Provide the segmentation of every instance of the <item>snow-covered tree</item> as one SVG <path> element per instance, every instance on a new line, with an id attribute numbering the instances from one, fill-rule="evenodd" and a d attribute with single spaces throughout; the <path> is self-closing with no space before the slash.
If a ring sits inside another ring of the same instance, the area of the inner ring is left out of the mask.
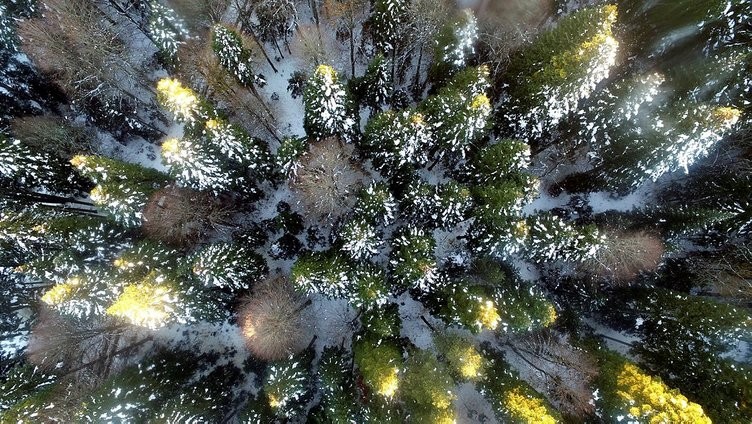
<path id="1" fill-rule="evenodd" d="M 354 341 L 353 348 L 354 363 L 365 384 L 379 396 L 389 399 L 393 398 L 397 393 L 400 386 L 400 377 L 402 366 L 402 354 L 398 346 L 392 340 L 381 340 L 377 343 L 370 338 L 365 337 Z"/>
<path id="2" fill-rule="evenodd" d="M 615 5 L 603 5 L 581 9 L 560 20 L 554 28 L 541 34 L 533 43 L 511 58 L 506 74 L 505 81 L 509 86 L 507 90 L 508 100 L 502 109 L 507 123 L 513 130 L 514 136 L 529 142 L 550 131 L 576 107 L 580 101 L 589 97 L 599 82 L 607 78 L 616 61 L 619 44 L 613 36 L 612 28 L 617 18 L 617 9 Z"/>
<path id="3" fill-rule="evenodd" d="M 5 5 L 0 3 L 0 51 L 15 51 L 17 47 L 17 43 L 13 19 Z"/>
<path id="4" fill-rule="evenodd" d="M 436 146 L 431 150 L 434 157 L 452 159 L 464 159 L 471 149 L 485 137 L 490 126 L 492 107 L 486 93 L 489 87 L 488 76 L 488 69 L 485 65 L 475 68 L 469 68 L 459 73 L 444 87 L 434 96 L 422 103 L 420 108 L 425 115 L 425 119 L 436 140 Z"/>
<path id="5" fill-rule="evenodd" d="M 434 335 L 434 344 L 441 353 L 447 363 L 449 372 L 456 381 L 461 382 L 465 381 L 476 382 L 485 376 L 487 366 L 487 362 L 469 338 L 463 337 L 458 331 L 446 331 L 448 332 Z"/>
<path id="6" fill-rule="evenodd" d="M 356 216 L 356 217 L 344 224 L 340 230 L 339 237 L 342 242 L 342 250 L 348 254 L 353 260 L 366 260 L 378 253 L 379 249 L 383 242 L 377 233 L 376 227 L 363 217 Z"/>
<path id="7" fill-rule="evenodd" d="M 263 79 L 255 73 L 252 51 L 243 45 L 243 40 L 238 31 L 221 24 L 217 24 L 212 29 L 212 47 L 222 67 L 226 69 L 240 84 L 249 88 L 260 83 L 263 83 Z"/>
<path id="8" fill-rule="evenodd" d="M 206 286 L 212 286 L 234 290 L 244 290 L 264 276 L 267 268 L 263 258 L 256 253 L 236 244 L 226 243 L 215 243 L 199 251 L 192 260 L 192 270 Z"/>
<path id="9" fill-rule="evenodd" d="M 311 138 L 317 140 L 336 135 L 346 141 L 351 141 L 356 128 L 355 121 L 349 112 L 349 97 L 339 79 L 336 71 L 330 65 L 321 65 L 316 68 L 313 76 L 309 78 L 304 91 L 304 105 L 305 109 L 304 124 L 307 135 Z"/>
<path id="10" fill-rule="evenodd" d="M 387 54 L 393 54 L 401 40 L 400 39 L 403 30 L 402 26 L 406 23 L 408 17 L 407 13 L 409 5 L 409 1 L 405 0 L 376 0 L 373 5 L 373 12 L 370 18 L 372 35 L 376 49 Z"/>
<path id="11" fill-rule="evenodd" d="M 690 401 L 676 389 L 670 388 L 658 377 L 651 376 L 634 364 L 617 354 L 601 350 L 597 356 L 600 367 L 600 371 L 596 383 L 599 395 L 596 405 L 602 408 L 603 413 L 612 420 L 616 420 L 620 417 L 637 422 L 677 422 L 710 423 L 710 419 L 703 410 L 702 406 Z"/>
<path id="12" fill-rule="evenodd" d="M 327 346 L 323 351 L 319 365 L 318 378 L 322 393 L 323 414 L 328 422 L 340 424 L 357 421 L 356 386 L 351 372 L 352 366 L 352 356 L 342 348 Z"/>
<path id="13" fill-rule="evenodd" d="M 216 148 L 223 158 L 235 164 L 252 175 L 257 180 L 270 179 L 273 175 L 274 167 L 271 153 L 266 142 L 251 136 L 238 127 L 220 119 L 209 119 L 205 125 L 204 134 L 209 144 Z"/>
<path id="14" fill-rule="evenodd" d="M 390 110 L 380 113 L 367 123 L 362 143 L 371 155 L 375 167 L 384 175 L 388 177 L 394 176 L 395 172 L 407 167 L 425 165 L 428 160 L 428 150 L 434 145 L 434 137 L 422 114 L 412 110 L 394 111 Z"/>
<path id="15" fill-rule="evenodd" d="M 295 175 L 300 166 L 299 160 L 307 151 L 308 147 L 305 138 L 295 138 L 289 137 L 283 139 L 278 149 L 275 157 L 277 166 L 281 171 L 283 175 L 288 176 Z"/>
<path id="16" fill-rule="evenodd" d="M 465 67 L 475 52 L 475 45 L 478 39 L 478 26 L 477 21 L 473 13 L 470 9 L 464 9 L 450 22 L 445 25 L 438 33 L 434 48 L 434 53 L 436 60 L 431 71 L 435 80 L 442 81 L 452 76 Z"/>
<path id="17" fill-rule="evenodd" d="M 183 40 L 189 36 L 185 23 L 174 10 L 160 3 L 159 0 L 150 0 L 148 3 L 148 20 L 147 31 L 163 59 L 169 63 L 177 59 L 178 48 L 183 44 Z"/>
<path id="18" fill-rule="evenodd" d="M 353 94 L 356 99 L 375 111 L 381 110 L 382 105 L 387 104 L 391 97 L 392 88 L 391 73 L 388 60 L 379 52 L 369 64 L 367 68 L 364 76 L 353 81 Z"/>
<path id="19" fill-rule="evenodd" d="M 393 223 L 397 215 L 397 205 L 394 197 L 386 184 L 382 182 L 376 183 L 374 182 L 360 192 L 358 201 L 355 206 L 354 211 L 354 215 L 362 217 L 370 223 L 374 225 L 382 225 L 386 226 Z"/>
<path id="20" fill-rule="evenodd" d="M 392 239 L 393 247 L 389 262 L 392 277 L 400 288 L 414 288 L 424 292 L 434 290 L 441 282 L 438 264 L 434 254 L 435 246 L 434 237 L 418 227 L 408 227 Z"/>
<path id="21" fill-rule="evenodd" d="M 603 236 L 596 226 L 592 224 L 580 227 L 567 223 L 555 215 L 547 214 L 534 217 L 528 219 L 529 236 L 528 253 L 536 262 L 544 262 L 561 260 L 566 261 L 580 262 L 594 257 L 603 246 Z"/>
<path id="22" fill-rule="evenodd" d="M 278 417 L 292 418 L 305 404 L 303 400 L 309 390 L 311 380 L 309 369 L 314 353 L 310 351 L 305 351 L 300 354 L 291 356 L 284 360 L 272 363 L 267 369 L 264 378 L 264 390 L 268 402 Z"/>
<path id="23" fill-rule="evenodd" d="M 161 148 L 163 161 L 169 168 L 170 173 L 180 185 L 198 190 L 204 190 L 219 193 L 242 185 L 242 178 L 237 170 L 233 173 L 228 172 L 226 164 L 222 162 L 222 157 L 214 146 L 210 146 L 200 140 L 189 138 L 180 139 L 172 138 L 164 141 Z"/>
<path id="24" fill-rule="evenodd" d="M 89 195 L 95 204 L 103 208 L 117 222 L 125 226 L 132 227 L 141 225 L 143 216 L 142 211 L 148 200 L 150 195 L 168 183 L 168 177 L 159 171 L 134 164 L 119 161 L 101 156 L 89 156 L 79 155 L 71 159 L 71 164 L 84 176 L 90 179 L 96 185 Z"/>
<path id="25" fill-rule="evenodd" d="M 174 116 L 177 121 L 192 124 L 198 121 L 203 121 L 214 115 L 213 110 L 204 103 L 193 90 L 184 86 L 178 79 L 164 78 L 157 83 L 157 98 L 162 106 L 166 108 Z"/>
<path id="26" fill-rule="evenodd" d="M 291 272 L 293 285 L 299 290 L 306 293 L 320 293 L 333 298 L 345 298 L 348 287 L 351 283 L 350 275 L 353 265 L 343 256 L 334 250 L 329 252 L 315 252 L 302 256 L 293 266 Z"/>
<path id="27" fill-rule="evenodd" d="M 0 133 L 0 186 L 7 190 L 16 189 L 20 190 L 43 191 L 64 194 L 73 194 L 85 188 L 86 182 L 79 177 L 68 164 L 64 163 L 61 159 L 42 152 L 38 152 L 18 140 L 8 138 Z"/>

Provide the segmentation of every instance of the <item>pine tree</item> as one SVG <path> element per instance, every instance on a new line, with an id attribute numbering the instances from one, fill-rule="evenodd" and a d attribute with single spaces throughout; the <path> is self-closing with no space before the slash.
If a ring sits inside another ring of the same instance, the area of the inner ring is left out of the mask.
<path id="1" fill-rule="evenodd" d="M 233 365 L 220 365 L 204 377 L 187 385 L 175 396 L 166 400 L 158 414 L 154 418 L 166 423 L 195 422 L 217 422 L 223 420 L 230 412 L 234 397 L 234 393 L 227 389 L 237 387 L 242 381 L 242 371 Z"/>
<path id="2" fill-rule="evenodd" d="M 368 337 L 353 341 L 353 355 L 355 364 L 366 385 L 377 395 L 389 399 L 394 397 L 400 386 L 400 378 L 402 363 L 402 355 L 399 348 L 394 342 L 386 340 L 375 341 Z"/>
<path id="3" fill-rule="evenodd" d="M 485 138 L 489 129 L 492 108 L 486 93 L 489 87 L 488 76 L 489 70 L 485 65 L 475 68 L 469 68 L 459 73 L 444 87 L 435 95 L 423 102 L 420 108 L 425 115 L 426 122 L 433 133 L 437 144 L 432 150 L 432 154 L 438 158 L 442 158 L 447 155 L 454 159 L 464 159 L 473 147 Z"/>
<path id="4" fill-rule="evenodd" d="M 444 230 L 450 230 L 465 220 L 472 205 L 472 201 L 470 191 L 465 187 L 452 181 L 445 184 L 441 184 L 436 188 L 434 212 L 431 217 L 434 225 L 438 228 Z"/>
<path id="5" fill-rule="evenodd" d="M 399 313 L 399 307 L 394 303 L 386 303 L 375 308 L 365 310 L 361 315 L 360 321 L 366 337 L 378 340 L 394 339 L 399 336 L 402 323 Z"/>
<path id="6" fill-rule="evenodd" d="M 393 246 L 389 264 L 392 277 L 400 288 L 413 288 L 423 291 L 431 291 L 441 284 L 437 260 L 434 255 L 435 241 L 433 237 L 420 228 L 408 227 L 392 239 Z"/>
<path id="7" fill-rule="evenodd" d="M 255 74 L 252 51 L 243 45 L 243 40 L 238 31 L 220 24 L 212 27 L 212 48 L 218 58 L 221 65 L 224 68 L 242 85 L 250 88 L 260 83 L 264 82 L 262 78 Z"/>
<path id="8" fill-rule="evenodd" d="M 276 154 L 276 165 L 281 171 L 283 175 L 288 177 L 297 175 L 297 170 L 301 167 L 299 160 L 302 156 L 306 154 L 308 147 L 305 138 L 284 138 L 279 147 Z"/>
<path id="9" fill-rule="evenodd" d="M 431 70 L 431 74 L 436 80 L 441 81 L 452 76 L 465 67 L 475 52 L 475 45 L 478 39 L 478 26 L 476 18 L 470 9 L 464 9 L 458 13 L 454 20 L 447 24 L 439 31 L 434 48 L 434 53 L 436 60 Z"/>
<path id="10" fill-rule="evenodd" d="M 362 217 L 370 223 L 374 225 L 380 225 L 387 226 L 393 223 L 397 214 L 397 204 L 394 197 L 386 184 L 382 182 L 378 183 L 374 182 L 360 192 L 357 204 L 356 202 L 353 215 Z"/>
<path id="11" fill-rule="evenodd" d="M 222 157 L 238 167 L 240 171 L 249 172 L 255 180 L 260 181 L 272 179 L 274 170 L 273 159 L 266 142 L 254 137 L 249 136 L 246 132 L 236 126 L 219 119 L 213 119 L 206 122 L 204 133 L 208 144 L 216 148 Z"/>
<path id="12" fill-rule="evenodd" d="M 269 404 L 278 417 L 293 418 L 305 405 L 305 398 L 311 385 L 309 367 L 314 355 L 310 349 L 295 356 L 291 356 L 287 359 L 270 364 L 266 371 L 263 387 Z"/>
<path id="13" fill-rule="evenodd" d="M 192 269 L 204 285 L 230 289 L 234 291 L 248 289 L 250 285 L 259 280 L 266 274 L 267 267 L 263 258 L 256 253 L 236 244 L 226 243 L 215 243 L 198 252 L 192 259 Z"/>
<path id="14" fill-rule="evenodd" d="M 160 55 L 165 62 L 170 63 L 176 60 L 179 47 L 184 44 L 183 40 L 187 38 L 189 34 L 184 21 L 180 18 L 174 10 L 161 4 L 158 0 L 150 0 L 148 3 L 148 20 L 147 31 L 158 50 Z"/>
<path id="15" fill-rule="evenodd" d="M 342 242 L 342 250 L 355 261 L 366 260 L 377 254 L 384 241 L 378 236 L 376 228 L 363 217 L 356 216 L 341 227 L 339 237 Z"/>
<path id="16" fill-rule="evenodd" d="M 242 178 L 238 172 L 230 173 L 218 152 L 213 146 L 208 146 L 200 140 L 185 138 L 181 140 L 173 138 L 164 141 L 161 148 L 163 161 L 169 168 L 170 173 L 180 185 L 198 190 L 204 190 L 218 193 L 242 185 Z"/>
<path id="17" fill-rule="evenodd" d="M 404 370 L 399 389 L 399 397 L 406 403 L 405 407 L 411 419 L 420 422 L 453 423 L 455 419 L 452 403 L 455 397 L 453 391 L 455 384 L 449 374 L 447 367 L 436 359 L 435 355 L 423 350 L 413 349 L 404 366 Z"/>
<path id="18" fill-rule="evenodd" d="M 164 78 L 159 81 L 157 85 L 157 98 L 161 105 L 171 112 L 176 120 L 183 123 L 193 124 L 197 121 L 204 121 L 213 116 L 213 111 L 198 97 L 194 91 L 184 85 L 176 79 Z"/>
<path id="19" fill-rule="evenodd" d="M 349 287 L 352 283 L 350 276 L 352 265 L 346 258 L 335 251 L 316 252 L 305 255 L 296 261 L 291 270 L 292 282 L 297 289 L 305 293 L 320 293 L 331 298 L 345 298 Z"/>
<path id="20" fill-rule="evenodd" d="M 76 156 L 71 159 L 71 164 L 84 176 L 90 179 L 96 185 L 90 195 L 95 204 L 101 207 L 117 222 L 126 227 L 134 227 L 140 225 L 142 220 L 142 212 L 151 194 L 168 183 L 167 176 L 158 171 L 141 166 L 99 156 Z"/>
<path id="21" fill-rule="evenodd" d="M 382 106 L 390 102 L 392 90 L 392 84 L 389 63 L 382 53 L 377 53 L 369 64 L 363 77 L 351 81 L 354 97 L 358 99 L 361 103 L 371 108 L 372 112 L 381 110 Z"/>
<path id="22" fill-rule="evenodd" d="M 596 384 L 600 394 L 597 404 L 611 420 L 617 420 L 619 416 L 638 422 L 678 422 L 709 423 L 712 421 L 705 414 L 701 406 L 690 401 L 677 390 L 670 388 L 658 378 L 649 375 L 635 365 L 624 358 L 613 352 L 601 351 L 597 356 L 599 361 L 600 371 Z"/>
<path id="23" fill-rule="evenodd" d="M 537 288 L 520 280 L 515 274 L 504 270 L 492 260 L 481 259 L 473 263 L 468 276 L 460 280 L 453 280 L 434 297 L 421 299 L 434 315 L 451 325 L 456 325 L 466 328 L 475 334 L 485 330 L 499 330 L 505 332 L 523 332 L 543 328 L 553 324 L 557 317 L 556 309 Z"/>
<path id="24" fill-rule="evenodd" d="M 561 421 L 561 416 L 550 404 L 515 372 L 510 367 L 499 353 L 485 351 L 484 355 L 488 361 L 489 367 L 484 379 L 479 384 L 479 391 L 490 403 L 499 421 L 523 424 L 554 424 Z"/>
<path id="25" fill-rule="evenodd" d="M 396 172 L 406 168 L 424 165 L 428 160 L 427 152 L 434 145 L 434 139 L 429 127 L 426 122 L 423 114 L 412 110 L 405 110 L 397 112 L 390 110 L 378 114 L 367 123 L 364 134 L 363 144 L 370 154 L 375 167 L 386 177 L 393 177 Z"/>
<path id="26" fill-rule="evenodd" d="M 41 409 L 35 403 L 35 398 L 47 391 L 55 384 L 57 379 L 55 375 L 42 372 L 39 368 L 27 363 L 23 363 L 14 366 L 4 373 L 4 378 L 0 387 L 2 390 L 0 393 L 0 409 L 5 420 L 14 416 L 21 420 L 25 417 L 30 418 Z"/>
<path id="27" fill-rule="evenodd" d="M 64 163 L 61 159 L 42 152 L 38 152 L 22 143 L 20 140 L 10 139 L 0 133 L 0 187 L 10 190 L 42 191 L 63 194 L 75 194 L 87 188 L 86 182 L 79 177 L 68 164 Z"/>
<path id="28" fill-rule="evenodd" d="M 304 93 L 304 105 L 305 109 L 304 124 L 307 135 L 311 138 L 317 140 L 336 135 L 340 137 L 347 142 L 351 141 L 354 134 L 356 124 L 349 111 L 349 97 L 339 80 L 337 72 L 330 65 L 320 65 L 308 80 Z"/>
<path id="29" fill-rule="evenodd" d="M 17 50 L 17 42 L 13 20 L 8 9 L 4 4 L 0 4 L 0 51 L 7 51 L 11 52 Z"/>
<path id="30" fill-rule="evenodd" d="M 579 228 L 565 222 L 555 215 L 548 214 L 530 218 L 528 223 L 529 233 L 528 253 L 537 262 L 561 260 L 565 261 L 580 262 L 594 257 L 603 246 L 603 236 L 593 223 Z"/>
<path id="31" fill-rule="evenodd" d="M 453 379 L 459 382 L 469 381 L 474 382 L 485 377 L 486 369 L 488 365 L 486 360 L 476 348 L 470 339 L 462 336 L 459 332 L 453 331 L 434 335 L 434 344 L 443 357 L 448 366 L 449 371 Z"/>
<path id="32" fill-rule="evenodd" d="M 319 365 L 318 378 L 320 387 L 323 393 L 322 398 L 323 410 L 327 421 L 336 424 L 343 424 L 357 422 L 357 415 L 355 385 L 352 376 L 352 357 L 344 349 L 330 346 L 324 348 Z"/>
<path id="33" fill-rule="evenodd" d="M 402 30 L 401 26 L 407 22 L 407 14 L 409 2 L 405 0 L 376 0 L 373 5 L 373 13 L 370 19 L 372 27 L 371 31 L 376 49 L 385 54 L 392 54 L 397 48 Z"/>
<path id="34" fill-rule="evenodd" d="M 365 309 L 374 308 L 384 305 L 388 301 L 388 297 L 392 295 L 388 284 L 386 272 L 380 268 L 370 264 L 359 265 L 352 271 L 352 277 L 354 284 L 348 289 L 348 301 L 353 307 Z"/>
<path id="35" fill-rule="evenodd" d="M 505 121 L 513 131 L 515 137 L 529 142 L 552 130 L 563 119 L 578 106 L 578 102 L 589 97 L 599 82 L 607 78 L 616 61 L 616 55 L 619 44 L 613 37 L 612 28 L 617 18 L 617 8 L 613 4 L 582 9 L 560 20 L 555 28 L 543 33 L 529 46 L 510 59 L 505 81 L 509 86 L 508 90 L 509 100 L 503 108 Z"/>

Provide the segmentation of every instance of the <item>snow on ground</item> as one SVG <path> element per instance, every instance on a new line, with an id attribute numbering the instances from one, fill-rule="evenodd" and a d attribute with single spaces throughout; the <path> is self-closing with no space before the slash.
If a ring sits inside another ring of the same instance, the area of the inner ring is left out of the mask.
<path id="1" fill-rule="evenodd" d="M 487 424 L 497 424 L 497 421 L 489 403 L 476 389 L 474 383 L 463 383 L 457 387 L 455 394 L 457 396 L 454 403 L 456 414 L 456 424 L 462 424 L 480 423 Z"/>
<path id="2" fill-rule="evenodd" d="M 592 328 L 597 335 L 602 336 L 608 348 L 634 360 L 636 358 L 630 352 L 631 345 L 633 345 L 640 342 L 640 338 L 632 335 L 628 335 L 601 324 L 592 319 L 587 318 L 583 320 L 588 326 Z"/>
<path id="3" fill-rule="evenodd" d="M 325 346 L 342 346 L 349 350 L 353 332 L 353 323 L 357 316 L 357 310 L 351 307 L 346 299 L 328 299 L 321 295 L 311 295 L 312 305 L 309 307 L 313 316 L 314 328 L 314 332 L 317 337 L 315 347 L 317 358 L 319 358 Z"/>
<path id="4" fill-rule="evenodd" d="M 411 298 L 408 293 L 404 293 L 395 300 L 399 307 L 399 311 L 402 324 L 400 335 L 407 338 L 420 349 L 430 350 L 434 350 L 433 339 L 433 331 L 421 318 L 422 315 L 434 328 L 439 329 L 443 328 L 443 324 L 431 316 L 423 305 L 419 302 Z"/>
<path id="5" fill-rule="evenodd" d="M 155 169 L 166 173 L 168 169 L 162 162 L 161 152 L 160 148 L 140 137 L 132 137 L 125 145 L 115 140 L 113 136 L 108 133 L 101 131 L 97 131 L 97 153 L 109 157 Z M 167 134 L 172 137 L 182 137 L 182 126 L 172 126 Z"/>
<path id="6" fill-rule="evenodd" d="M 641 208 L 650 203 L 654 188 L 652 184 L 643 184 L 638 189 L 626 196 L 622 197 L 617 197 L 608 192 L 594 192 L 589 194 L 589 204 L 593 209 L 593 213 L 599 213 L 612 210 L 617 211 L 627 212 L 637 208 Z"/>

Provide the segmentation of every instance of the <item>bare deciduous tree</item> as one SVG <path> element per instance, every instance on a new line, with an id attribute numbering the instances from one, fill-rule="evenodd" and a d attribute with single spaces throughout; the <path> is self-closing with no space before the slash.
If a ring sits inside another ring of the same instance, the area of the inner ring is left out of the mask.
<path id="1" fill-rule="evenodd" d="M 310 337 L 308 324 L 310 320 L 304 310 L 310 303 L 297 293 L 286 279 L 281 277 L 274 277 L 257 284 L 252 296 L 244 301 L 238 312 L 238 321 L 245 339 L 246 345 L 253 355 L 265 361 L 279 360 L 287 357 L 304 349 Z"/>
<path id="2" fill-rule="evenodd" d="M 147 236 L 173 246 L 186 247 L 194 244 L 212 228 L 217 228 L 229 220 L 231 209 L 221 204 L 209 194 L 175 186 L 170 186 L 154 193 L 144 209 L 143 216 L 143 230 Z"/>
<path id="3" fill-rule="evenodd" d="M 363 187 L 366 176 L 358 164 L 352 160 L 353 146 L 344 144 L 334 136 L 310 145 L 309 152 L 302 157 L 300 167 L 294 176 L 291 186 L 307 219 L 317 223 L 323 220 L 334 221 L 348 212 L 355 205 L 357 192 Z"/>
<path id="4" fill-rule="evenodd" d="M 658 266 L 665 252 L 665 245 L 659 236 L 644 231 L 629 233 L 623 233 L 607 230 L 603 247 L 597 252 L 595 256 L 582 264 L 580 270 L 597 277 L 610 279 L 616 282 L 626 282 L 632 280 L 642 272 L 653 270 Z"/>

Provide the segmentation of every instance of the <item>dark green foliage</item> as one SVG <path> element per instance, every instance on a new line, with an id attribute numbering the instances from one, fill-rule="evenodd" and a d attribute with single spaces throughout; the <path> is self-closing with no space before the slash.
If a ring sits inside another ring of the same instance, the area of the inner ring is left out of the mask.
<path id="1" fill-rule="evenodd" d="M 365 384 L 372 392 L 371 396 L 377 397 L 392 398 L 399 389 L 399 375 L 402 364 L 402 354 L 397 344 L 390 340 L 377 339 L 370 337 L 362 337 L 353 342 L 353 354 L 356 367 Z"/>
<path id="2" fill-rule="evenodd" d="M 276 165 L 286 177 L 287 176 L 294 175 L 299 166 L 297 161 L 307 152 L 307 144 L 304 138 L 285 138 L 281 143 L 276 155 Z"/>
<path id="3" fill-rule="evenodd" d="M 390 257 L 390 274 L 399 288 L 405 289 L 410 288 L 415 288 L 425 291 L 431 290 L 440 284 L 438 264 L 434 254 L 435 244 L 434 238 L 423 230 L 415 227 L 410 227 L 405 229 L 393 238 L 392 253 Z"/>
<path id="4" fill-rule="evenodd" d="M 47 374 L 31 364 L 19 364 L 8 370 L 4 373 L 1 387 L 0 398 L 0 411 L 2 411 L 3 417 L 7 419 L 9 409 L 14 410 L 9 414 L 13 414 L 20 418 L 25 415 L 31 414 L 41 405 L 35 405 L 35 398 L 38 399 L 39 394 L 49 391 L 55 383 L 55 375 Z"/>
<path id="5" fill-rule="evenodd" d="M 232 365 L 224 365 L 216 368 L 205 377 L 189 383 L 175 396 L 167 400 L 159 412 L 157 418 L 159 422 L 171 423 L 188 422 L 220 422 L 227 417 L 233 402 L 233 388 L 241 382 L 241 371 Z"/>
<path id="6" fill-rule="evenodd" d="M 198 276 L 204 285 L 225 288 L 232 290 L 243 290 L 262 278 L 267 273 L 267 266 L 262 256 L 239 245 L 227 243 L 217 243 L 209 246 L 198 253 L 194 258 L 192 268 L 194 274 Z"/>
<path id="7" fill-rule="evenodd" d="M 405 404 L 405 408 L 412 417 L 420 422 L 426 422 L 420 417 L 443 416 L 453 416 L 452 403 L 454 398 L 453 389 L 455 385 L 446 366 L 437 360 L 435 356 L 429 352 L 413 348 L 404 366 L 404 373 L 400 384 L 399 395 Z"/>
<path id="8" fill-rule="evenodd" d="M 390 98 L 392 90 L 392 84 L 389 63 L 382 53 L 378 53 L 371 61 L 368 66 L 365 75 L 350 82 L 353 87 L 353 95 L 361 103 L 375 111 L 381 109 L 382 105 L 387 104 Z"/>
<path id="9" fill-rule="evenodd" d="M 277 416 L 291 418 L 297 415 L 304 407 L 308 397 L 311 384 L 310 367 L 314 352 L 309 349 L 295 355 L 291 355 L 288 359 L 271 363 L 267 368 L 263 384 L 267 401 Z"/>
<path id="10" fill-rule="evenodd" d="M 343 348 L 325 347 L 319 365 L 318 377 L 320 387 L 323 393 L 322 403 L 326 422 L 334 424 L 345 424 L 357 421 L 357 410 L 355 386 L 352 376 L 352 358 Z"/>
<path id="11" fill-rule="evenodd" d="M 373 13 L 370 18 L 371 30 L 375 46 L 380 51 L 390 55 L 397 48 L 401 41 L 399 38 L 401 34 L 403 24 L 407 22 L 407 12 L 409 5 L 408 1 L 404 0 L 376 0 L 373 5 Z"/>
<path id="12" fill-rule="evenodd" d="M 361 315 L 361 325 L 368 336 L 373 338 L 380 339 L 398 338 L 400 335 L 401 321 L 397 304 L 392 303 L 388 303 L 380 307 L 363 311 Z"/>

